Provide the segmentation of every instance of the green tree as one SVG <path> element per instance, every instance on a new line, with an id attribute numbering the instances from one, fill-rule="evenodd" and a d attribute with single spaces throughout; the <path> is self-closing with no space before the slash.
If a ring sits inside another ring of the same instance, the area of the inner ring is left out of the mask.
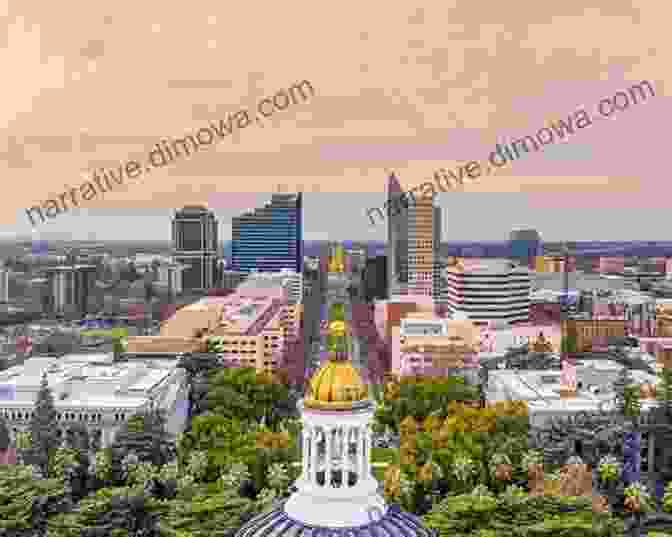
<path id="1" fill-rule="evenodd" d="M 46 373 L 44 373 L 42 377 L 40 389 L 37 394 L 34 412 L 30 421 L 30 431 L 32 442 L 30 453 L 30 458 L 33 463 L 39 467 L 44 476 L 49 476 L 49 463 L 54 454 L 56 449 L 60 446 L 61 442 L 57 436 L 58 424 L 53 395 L 51 390 L 48 385 Z"/>
<path id="2" fill-rule="evenodd" d="M 8 450 L 11 446 L 11 433 L 9 428 L 4 418 L 0 416 L 0 451 Z"/>
<path id="3" fill-rule="evenodd" d="M 615 394 L 614 398 L 617 410 L 623 416 L 630 415 L 627 413 L 632 411 L 632 391 L 628 388 L 634 384 L 634 380 L 628 367 L 623 367 L 620 371 L 616 379 L 613 384 L 613 388 Z"/>
<path id="4" fill-rule="evenodd" d="M 240 497 L 235 489 L 226 488 L 222 490 L 212 491 L 202 490 L 190 498 L 180 497 L 173 501 L 164 503 L 161 507 L 161 529 L 165 531 L 167 535 L 198 537 L 228 537 L 254 514 L 254 503 L 249 499 Z"/>
<path id="5" fill-rule="evenodd" d="M 122 479 L 120 469 L 124 458 L 130 454 L 134 454 L 141 463 L 149 462 L 161 468 L 174 457 L 174 446 L 165 428 L 165 417 L 162 410 L 151 410 L 131 416 L 116 435 L 112 447 L 113 482 L 118 482 Z"/>
<path id="6" fill-rule="evenodd" d="M 114 337 L 113 342 L 113 353 L 116 360 L 127 350 L 126 338 L 119 336 Z"/>
<path id="7" fill-rule="evenodd" d="M 253 421 L 259 423 L 263 422 L 272 429 L 276 430 L 283 416 L 292 411 L 292 407 L 295 403 L 286 381 L 282 376 L 259 373 L 253 368 L 227 368 L 211 374 L 208 384 L 207 401 L 208 410 L 215 414 L 234 419 Z"/>
<path id="8" fill-rule="evenodd" d="M 641 412 L 640 389 L 638 385 L 634 384 L 625 386 L 623 412 L 625 416 L 632 418 L 639 416 Z"/>
<path id="9" fill-rule="evenodd" d="M 561 354 L 577 353 L 577 339 L 575 334 L 569 333 L 563 335 L 561 339 Z"/>
<path id="10" fill-rule="evenodd" d="M 114 488 L 104 488 L 85 498 L 80 502 L 76 510 L 50 517 L 47 523 L 49 536 L 61 537 L 141 535 L 154 536 L 158 535 L 159 516 L 158 511 L 161 505 L 156 499 L 146 496 L 142 488 L 136 487 L 118 487 Z"/>
<path id="11" fill-rule="evenodd" d="M 4 530 L 15 530 L 0 533 L 8 535 L 22 535 L 17 530 L 27 530 L 36 529 L 35 511 L 33 507 L 40 497 L 46 499 L 48 504 L 64 498 L 65 493 L 62 480 L 56 479 L 34 479 L 31 466 L 20 465 L 0 465 L 0 527 Z M 30 533 L 30 535 L 37 535 L 37 533 Z"/>
<path id="12" fill-rule="evenodd" d="M 253 458 L 255 453 L 255 436 L 248 426 L 239 420 L 212 413 L 207 413 L 193 418 L 191 430 L 182 435 L 178 454 L 181 466 L 186 467 L 190 460 L 191 454 L 196 452 L 207 453 L 208 461 L 208 467 L 205 473 L 209 481 L 217 479 L 223 469 L 235 462 Z"/>
<path id="13" fill-rule="evenodd" d="M 659 408 L 662 408 L 668 418 L 672 418 L 672 368 L 664 368 L 658 372 L 658 376 L 659 380 L 656 391 L 656 396 L 659 401 Z"/>

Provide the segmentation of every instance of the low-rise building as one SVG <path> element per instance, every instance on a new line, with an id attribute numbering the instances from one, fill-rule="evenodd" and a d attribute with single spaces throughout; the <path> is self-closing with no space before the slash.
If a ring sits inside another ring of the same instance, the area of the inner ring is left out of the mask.
<path id="1" fill-rule="evenodd" d="M 473 322 L 466 319 L 442 319 L 428 313 L 410 313 L 400 321 L 400 327 L 392 327 L 392 373 L 396 375 L 444 375 L 469 369 L 475 369 L 478 365 L 479 330 Z"/>
<path id="2" fill-rule="evenodd" d="M 290 304 L 288 300 L 288 287 L 278 286 L 252 286 L 242 285 L 233 293 L 224 297 L 206 297 L 180 309 L 171 317 L 162 323 L 159 335 L 128 338 L 127 345 L 129 354 L 174 352 L 175 354 L 206 351 L 209 338 L 217 338 L 217 352 L 225 363 L 238 366 L 254 367 L 260 370 L 272 370 L 285 366 L 290 356 L 290 350 L 299 339 L 302 323 L 302 303 Z M 293 351 L 291 359 L 297 358 Z"/>
<path id="3" fill-rule="evenodd" d="M 61 437 L 69 425 L 76 422 L 86 424 L 92 435 L 98 437 L 103 447 L 111 445 L 116 433 L 126 420 L 136 413 L 150 409 L 153 405 L 166 411 L 168 432 L 174 435 L 183 430 L 187 419 L 188 388 L 184 370 L 177 368 L 174 360 L 135 360 L 127 362 L 114 362 L 112 354 L 73 354 L 59 358 L 49 357 L 33 357 L 0 373 L 0 413 L 14 433 L 27 430 L 34 411 L 35 400 L 44 375 L 53 393 L 58 423 L 58 432 Z"/>
<path id="4" fill-rule="evenodd" d="M 444 301 L 451 313 L 458 312 L 464 313 L 474 322 L 484 324 L 492 320 L 499 320 L 512 324 L 529 321 L 531 284 L 530 272 L 527 267 L 517 266 L 507 259 L 485 259 L 469 260 L 465 259 L 455 265 L 447 267 L 444 271 L 446 286 L 444 290 Z"/>
<path id="5" fill-rule="evenodd" d="M 612 407 L 615 393 L 612 387 L 623 366 L 609 360 L 588 360 L 576 363 L 576 391 L 568 397 L 562 390 L 562 370 L 493 370 L 488 374 L 487 400 L 527 400 L 531 426 L 538 426 L 544 424 L 552 417 L 562 417 L 580 412 L 594 412 Z M 657 377 L 642 371 L 632 370 L 631 375 L 637 384 L 655 384 Z M 647 410 L 657 402 L 643 398 L 642 409 Z"/>

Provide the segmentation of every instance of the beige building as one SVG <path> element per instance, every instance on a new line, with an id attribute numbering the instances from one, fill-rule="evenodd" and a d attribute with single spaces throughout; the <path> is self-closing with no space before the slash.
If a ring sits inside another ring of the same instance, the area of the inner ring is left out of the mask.
<path id="1" fill-rule="evenodd" d="M 438 298 L 439 292 L 438 284 L 439 272 L 439 260 L 438 256 L 441 233 L 440 208 L 436 206 L 433 197 L 418 196 L 408 209 L 408 294 L 417 295 L 434 296 Z"/>
<path id="2" fill-rule="evenodd" d="M 656 304 L 656 337 L 672 337 L 672 303 Z"/>
<path id="3" fill-rule="evenodd" d="M 400 327 L 393 327 L 392 355 L 392 373 L 396 375 L 421 374 L 438 375 L 446 374 L 450 369 L 459 369 L 473 367 L 477 364 L 480 330 L 473 322 L 465 319 L 444 319 L 436 317 L 429 313 L 409 313 L 401 322 Z"/>
<path id="4" fill-rule="evenodd" d="M 302 320 L 302 304 L 287 304 L 283 288 L 268 288 L 269 296 L 249 296 L 255 293 L 246 294 L 247 288 L 225 297 L 208 297 L 182 308 L 162 324 L 159 335 L 128 338 L 127 353 L 162 353 L 205 352 L 210 338 L 216 341 L 216 352 L 223 361 L 235 366 L 254 367 L 259 370 L 273 370 L 284 366 L 288 358 L 289 346 L 298 336 Z"/>
<path id="5" fill-rule="evenodd" d="M 594 338 L 605 339 L 609 337 L 626 337 L 626 319 L 620 319 L 597 320 L 593 319 L 571 319 L 563 323 L 563 333 L 572 334 L 576 336 L 576 346 L 577 352 L 590 352 L 593 347 L 593 342 Z"/>

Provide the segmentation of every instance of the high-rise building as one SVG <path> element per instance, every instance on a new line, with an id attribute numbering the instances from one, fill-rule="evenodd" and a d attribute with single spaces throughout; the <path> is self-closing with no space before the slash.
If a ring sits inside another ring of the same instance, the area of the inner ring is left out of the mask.
<path id="1" fill-rule="evenodd" d="M 408 249 L 408 294 L 423 295 L 438 297 L 439 293 L 439 270 L 438 256 L 440 240 L 440 208 L 435 205 L 434 197 L 419 197 L 408 207 L 408 237 L 407 241 Z"/>
<path id="2" fill-rule="evenodd" d="M 218 254 L 218 224 L 213 212 L 202 206 L 186 206 L 181 210 L 176 212 L 172 224 L 173 257 L 176 262 L 185 266 L 182 276 L 182 287 L 185 291 L 194 290 L 204 290 L 215 286 L 217 258 Z"/>
<path id="3" fill-rule="evenodd" d="M 376 256 L 366 260 L 362 278 L 363 295 L 368 303 L 375 299 L 382 300 L 387 298 L 387 256 Z"/>
<path id="4" fill-rule="evenodd" d="M 536 257 L 543 255 L 543 244 L 540 235 L 536 230 L 530 229 L 524 229 L 520 230 L 515 230 L 510 233 L 510 239 L 511 259 L 534 270 Z"/>
<path id="5" fill-rule="evenodd" d="M 96 267 L 91 265 L 66 265 L 62 266 L 51 267 L 46 270 L 48 281 L 50 301 L 51 313 L 84 315 L 87 313 L 89 292 L 93 285 L 95 279 Z"/>
<path id="6" fill-rule="evenodd" d="M 303 232 L 302 209 L 302 194 L 274 194 L 271 200 L 262 207 L 250 211 L 232 220 L 232 270 L 246 272 L 278 272 L 284 268 L 301 274 L 303 270 Z"/>
<path id="7" fill-rule="evenodd" d="M 4 266 L 0 266 L 0 302 L 7 303 L 9 300 L 9 269 Z"/>
<path id="8" fill-rule="evenodd" d="M 388 295 L 397 294 L 408 281 L 408 260 L 407 231 L 408 217 L 405 207 L 409 204 L 394 173 L 388 179 L 388 207 L 402 208 L 400 210 L 388 211 L 387 257 L 388 282 L 389 288 Z"/>
<path id="9" fill-rule="evenodd" d="M 183 287 L 182 285 L 184 266 L 177 263 L 161 263 L 158 267 L 158 283 L 166 289 L 171 296 L 182 294 Z"/>
<path id="10" fill-rule="evenodd" d="M 441 209 L 436 205 L 435 196 L 417 195 L 410 201 L 406 201 L 403 209 L 397 215 L 391 214 L 388 223 L 388 283 L 390 287 L 390 296 L 408 294 L 429 296 L 433 298 L 439 298 L 441 288 L 439 256 L 441 236 Z M 400 195 L 396 191 L 398 183 L 395 177 L 391 176 L 388 190 L 391 197 Z"/>

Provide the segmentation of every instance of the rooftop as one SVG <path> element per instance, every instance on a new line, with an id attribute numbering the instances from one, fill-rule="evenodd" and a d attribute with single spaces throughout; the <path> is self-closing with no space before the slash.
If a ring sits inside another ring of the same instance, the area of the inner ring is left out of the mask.
<path id="1" fill-rule="evenodd" d="M 134 406 L 137 402 L 146 400 L 156 386 L 170 376 L 175 371 L 175 362 L 168 360 L 134 361 L 118 363 L 113 363 L 108 355 L 94 355 L 67 355 L 62 358 L 44 357 L 32 357 L 23 364 L 14 366 L 0 373 L 0 386 L 4 387 L 3 392 L 11 393 L 13 403 L 22 404 L 34 401 L 35 394 L 41 383 L 42 377 L 46 373 L 48 383 L 54 393 L 55 401 L 66 406 L 78 405 L 83 401 L 99 403 L 120 404 Z"/>

